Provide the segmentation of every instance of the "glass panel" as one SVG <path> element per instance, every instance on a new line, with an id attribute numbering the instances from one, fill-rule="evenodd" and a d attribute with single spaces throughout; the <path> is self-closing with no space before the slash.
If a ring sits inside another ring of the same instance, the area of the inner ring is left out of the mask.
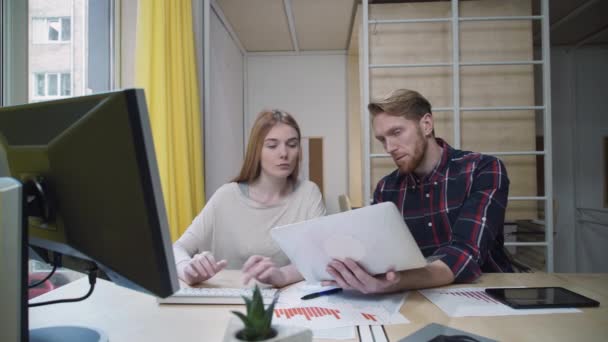
<path id="1" fill-rule="evenodd" d="M 61 96 L 70 96 L 71 94 L 71 75 L 67 73 L 63 73 L 62 75 L 61 73 Z"/>
<path id="2" fill-rule="evenodd" d="M 61 21 L 61 40 L 64 41 L 70 41 L 71 37 L 71 22 L 70 18 L 62 18 Z"/>
<path id="3" fill-rule="evenodd" d="M 33 18 L 32 21 L 33 29 L 32 31 L 34 43 L 43 43 L 47 41 L 46 32 L 46 19 L 42 18 Z"/>
<path id="4" fill-rule="evenodd" d="M 35 96 L 44 96 L 45 94 L 45 75 L 43 74 L 35 74 L 36 90 Z"/>
<path id="5" fill-rule="evenodd" d="M 59 38 L 60 24 L 59 19 L 47 19 L 48 27 L 48 40 L 51 41 L 57 41 Z"/>
<path id="6" fill-rule="evenodd" d="M 47 74 L 47 83 L 48 95 L 51 96 L 55 96 L 58 94 L 57 91 L 58 75 L 56 74 Z"/>

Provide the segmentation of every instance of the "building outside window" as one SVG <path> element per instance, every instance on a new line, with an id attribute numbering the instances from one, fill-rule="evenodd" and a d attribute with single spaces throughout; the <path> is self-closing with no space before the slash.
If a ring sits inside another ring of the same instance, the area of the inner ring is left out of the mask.
<path id="1" fill-rule="evenodd" d="M 110 0 L 28 0 L 28 73 L 28 102 L 34 102 L 74 96 L 78 96 L 107 91 L 112 88 L 111 79 L 113 73 L 111 59 L 114 51 L 112 35 L 114 1 Z"/>
<path id="2" fill-rule="evenodd" d="M 32 25 L 31 25 L 33 36 L 33 44 L 48 43 L 65 43 L 71 41 L 71 17 L 49 17 L 47 18 L 32 18 Z"/>
<path id="3" fill-rule="evenodd" d="M 72 96 L 72 92 L 71 73 L 67 72 L 61 73 L 56 73 L 52 72 L 42 73 L 34 73 L 34 92 L 32 100 L 44 100 L 56 98 Z"/>

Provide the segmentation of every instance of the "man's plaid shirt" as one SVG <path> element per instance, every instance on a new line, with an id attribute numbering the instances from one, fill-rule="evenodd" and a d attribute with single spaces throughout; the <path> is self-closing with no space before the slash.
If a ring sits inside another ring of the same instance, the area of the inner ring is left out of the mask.
<path id="1" fill-rule="evenodd" d="M 441 260 L 449 266 L 454 273 L 456 282 L 470 282 L 475 280 L 484 272 L 513 272 L 512 267 L 503 249 L 504 240 L 503 227 L 508 194 L 509 182 L 504 164 L 496 157 L 454 149 L 442 140 L 437 138 L 437 142 L 443 149 L 441 160 L 432 172 L 420 179 L 414 174 L 402 174 L 397 170 L 386 176 L 379 182 L 374 193 L 373 203 L 391 201 L 399 208 L 408 226 L 425 256 L 441 256 Z"/>

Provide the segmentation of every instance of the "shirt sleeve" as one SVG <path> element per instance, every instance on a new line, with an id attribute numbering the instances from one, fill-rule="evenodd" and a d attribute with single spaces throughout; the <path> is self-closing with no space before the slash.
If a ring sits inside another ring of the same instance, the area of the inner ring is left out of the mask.
<path id="1" fill-rule="evenodd" d="M 184 233 L 173 245 L 174 256 L 176 264 L 178 264 L 189 261 L 193 256 L 199 253 L 210 249 L 210 235 L 213 227 L 214 217 L 214 211 L 213 209 L 214 203 L 213 196 L 200 213 L 196 216 L 191 224 Z"/>
<path id="2" fill-rule="evenodd" d="M 441 260 L 449 266 L 454 274 L 456 282 L 470 282 L 476 280 L 481 274 L 481 266 L 485 263 L 492 248 L 496 248 L 495 243 L 498 234 L 503 234 L 504 219 L 508 196 L 509 182 L 504 164 L 498 158 L 484 157 L 479 162 L 474 172 L 470 193 L 460 210 L 459 215 L 452 228 L 452 240 L 450 244 L 436 250 L 435 255 L 442 255 Z"/>
<path id="3" fill-rule="evenodd" d="M 383 179 L 379 181 L 374 192 L 371 205 L 372 204 L 373 205 L 383 202 L 382 196 L 383 188 L 384 190 L 385 179 Z"/>

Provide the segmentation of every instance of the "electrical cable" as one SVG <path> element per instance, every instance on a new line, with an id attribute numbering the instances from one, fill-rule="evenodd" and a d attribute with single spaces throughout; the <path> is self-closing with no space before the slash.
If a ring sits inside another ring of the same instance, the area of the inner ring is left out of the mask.
<path id="1" fill-rule="evenodd" d="M 89 297 L 92 293 L 94 289 L 96 281 L 97 275 L 97 269 L 96 267 L 88 271 L 88 276 L 90 287 L 89 291 L 82 297 L 65 299 L 55 300 L 43 302 L 35 303 L 28 303 L 28 307 L 34 307 L 53 304 L 66 303 L 76 302 L 84 300 Z"/>
<path id="2" fill-rule="evenodd" d="M 34 288 L 38 286 L 46 281 L 52 277 L 61 261 L 61 254 L 57 253 L 53 253 L 53 267 L 49 274 L 43 279 L 37 282 L 32 284 L 28 284 L 28 288 Z"/>

